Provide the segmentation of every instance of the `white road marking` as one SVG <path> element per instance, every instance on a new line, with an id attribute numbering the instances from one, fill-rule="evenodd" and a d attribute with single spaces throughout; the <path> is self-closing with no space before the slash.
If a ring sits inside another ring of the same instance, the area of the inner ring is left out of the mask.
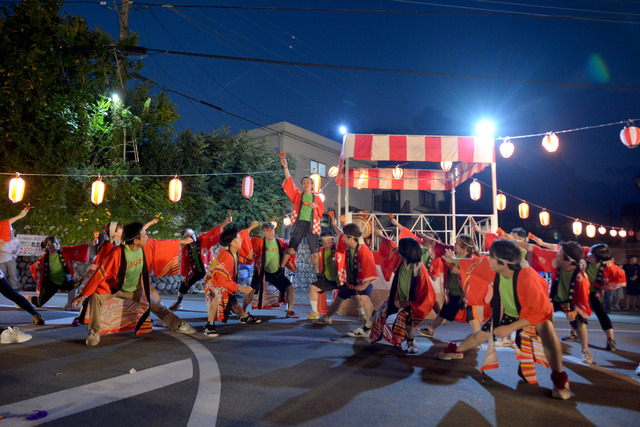
<path id="1" fill-rule="evenodd" d="M 218 365 L 214 357 L 208 349 L 195 339 L 191 339 L 186 335 L 166 330 L 164 332 L 180 340 L 192 351 L 196 358 L 200 375 L 198 389 L 190 417 L 187 425 L 192 427 L 201 426 L 216 426 L 221 394 L 221 378 Z"/>
<path id="2" fill-rule="evenodd" d="M 138 371 L 133 374 L 128 374 L 41 396 L 5 405 L 0 407 L 0 415 L 7 416 L 14 414 L 29 414 L 36 410 L 44 410 L 48 412 L 47 416 L 38 420 L 30 421 L 23 418 L 7 418 L 1 421 L 3 426 L 32 426 L 55 420 L 113 402 L 151 391 L 189 379 L 193 377 L 193 365 L 190 358 L 179 361 Z"/>

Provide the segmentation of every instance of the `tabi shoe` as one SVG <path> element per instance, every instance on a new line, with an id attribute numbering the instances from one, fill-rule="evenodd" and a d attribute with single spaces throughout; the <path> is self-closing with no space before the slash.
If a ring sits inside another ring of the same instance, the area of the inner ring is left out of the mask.
<path id="1" fill-rule="evenodd" d="M 332 318 L 325 315 L 322 316 L 313 320 L 312 323 L 318 325 L 331 325 L 332 323 Z"/>
<path id="2" fill-rule="evenodd" d="M 502 347 L 512 347 L 513 343 L 510 337 L 504 337 L 506 338 L 498 339 L 496 340 L 494 344 L 495 346 Z"/>
<path id="3" fill-rule="evenodd" d="M 409 354 L 417 354 L 420 352 L 419 351 L 418 347 L 413 339 L 409 341 L 407 341 L 407 348 L 406 352 Z"/>
<path id="4" fill-rule="evenodd" d="M 100 342 L 100 334 L 94 331 L 90 331 L 88 336 L 86 340 L 86 345 L 90 347 L 95 346 L 97 346 Z"/>
<path id="5" fill-rule="evenodd" d="M 430 338 L 434 336 L 434 332 L 432 331 L 428 328 L 420 328 L 422 329 L 417 329 L 416 332 L 422 336 Z"/>
<path id="6" fill-rule="evenodd" d="M 203 334 L 208 337 L 218 337 L 219 335 L 216 330 L 214 325 L 205 325 Z"/>
<path id="7" fill-rule="evenodd" d="M 559 373 L 557 372 L 552 372 L 551 377 L 553 384 L 552 397 L 558 399 L 566 400 L 571 398 L 571 394 L 570 389 L 568 378 L 566 372 Z"/>
<path id="8" fill-rule="evenodd" d="M 261 319 L 255 317 L 250 314 L 247 314 L 247 316 L 242 318 L 240 318 L 240 323 L 245 324 L 256 324 L 261 323 Z"/>
<path id="9" fill-rule="evenodd" d="M 445 351 L 436 353 L 436 357 L 441 360 L 459 360 L 464 358 L 464 354 L 456 351 L 457 349 L 457 344 L 453 343 L 450 343 Z"/>
<path id="10" fill-rule="evenodd" d="M 366 330 L 366 331 L 362 328 L 358 328 L 353 331 L 350 331 L 346 334 L 351 337 L 362 338 L 366 338 L 370 336 L 370 330 Z"/>
<path id="11" fill-rule="evenodd" d="M 196 330 L 189 324 L 185 322 L 181 322 L 177 329 L 174 331 L 177 332 L 187 334 L 192 334 L 196 333 Z"/>
<path id="12" fill-rule="evenodd" d="M 590 365 L 593 364 L 594 364 L 594 359 L 592 353 L 588 350 L 582 352 L 581 357 L 582 362 Z"/>
<path id="13" fill-rule="evenodd" d="M 33 338 L 31 335 L 22 332 L 16 327 L 12 327 L 10 326 L 0 334 L 0 344 L 9 344 L 20 343 L 25 342 Z"/>

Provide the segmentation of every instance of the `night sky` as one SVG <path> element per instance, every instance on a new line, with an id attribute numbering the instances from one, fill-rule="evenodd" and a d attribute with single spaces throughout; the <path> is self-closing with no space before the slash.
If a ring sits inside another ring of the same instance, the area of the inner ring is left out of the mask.
<path id="1" fill-rule="evenodd" d="M 288 8 L 310 8 L 304 11 L 227 8 L 159 7 L 160 2 L 134 3 L 130 14 L 129 29 L 139 35 L 140 45 L 150 49 L 356 67 L 352 70 L 258 63 L 154 53 L 144 57 L 141 74 L 166 87 L 217 106 L 236 116 L 226 114 L 171 93 L 181 117 L 175 129 L 212 130 L 227 125 L 235 132 L 284 120 L 335 140 L 342 140 L 337 128 L 344 124 L 352 133 L 474 135 L 476 122 L 484 118 L 495 121 L 497 137 L 528 135 L 588 127 L 640 118 L 640 1 L 531 1 L 527 2 L 465 1 L 430 2 L 422 1 L 251 1 L 217 2 L 179 1 L 165 3 L 177 6 L 200 5 Z M 513 140 L 517 149 L 510 159 L 497 158 L 498 187 L 507 193 L 558 213 L 609 226 L 620 226 L 620 208 L 625 203 L 640 203 L 640 192 L 632 180 L 640 174 L 640 149 L 630 150 L 621 144 L 619 134 L 624 125 L 618 125 L 560 134 L 560 149 L 548 154 L 541 146 L 541 136 Z M 64 11 L 85 17 L 90 27 L 99 26 L 117 38 L 118 17 L 112 5 L 67 1 Z M 466 198 L 468 184 L 463 184 L 458 193 Z M 509 198 L 507 209 L 514 209 L 518 201 Z M 481 174 L 479 180 L 490 183 L 489 174 Z M 365 69 L 395 70 L 399 72 L 373 72 Z M 320 9 L 346 9 L 350 11 L 328 11 Z"/>

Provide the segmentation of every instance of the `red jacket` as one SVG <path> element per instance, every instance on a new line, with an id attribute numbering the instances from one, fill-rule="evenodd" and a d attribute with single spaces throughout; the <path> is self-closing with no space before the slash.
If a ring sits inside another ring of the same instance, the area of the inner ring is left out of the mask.
<path id="1" fill-rule="evenodd" d="M 415 287 L 410 288 L 409 299 L 414 323 L 418 323 L 426 317 L 433 308 L 436 298 L 436 294 L 425 266 L 420 262 L 421 270 L 420 277 Z M 383 274 L 388 281 L 392 273 L 396 273 L 403 262 L 398 252 L 396 244 L 390 239 L 382 237 L 379 252 L 385 262 L 384 262 L 385 267 L 381 269 Z M 397 297 L 397 290 L 392 287 L 392 291 L 389 296 L 388 307 L 393 306 Z"/>
<path id="2" fill-rule="evenodd" d="M 548 296 L 548 283 L 534 269 L 530 268 L 521 269 L 514 284 L 517 288 L 517 296 L 520 307 L 520 318 L 525 319 L 534 325 L 536 325 L 546 320 L 550 319 L 553 313 L 553 307 Z M 462 259 L 458 261 L 462 272 L 463 272 L 493 285 L 496 275 L 489 266 L 488 257 L 481 257 L 479 261 L 468 259 Z M 490 286 L 490 291 L 489 298 L 493 293 L 493 286 Z"/>
<path id="3" fill-rule="evenodd" d="M 575 284 L 573 298 L 571 302 L 571 307 L 577 310 L 585 318 L 591 316 L 591 308 L 589 304 L 589 290 L 590 286 L 588 278 L 584 272 L 580 271 L 575 278 Z M 534 246 L 533 255 L 534 259 L 538 260 L 536 264 L 539 268 L 535 271 L 542 272 L 548 272 L 552 274 L 552 280 L 555 281 L 558 274 L 558 268 L 552 267 L 552 260 L 556 258 L 559 251 L 550 250 Z M 544 263 L 539 261 L 544 259 Z M 553 299 L 553 294 L 549 296 Z"/>
<path id="4" fill-rule="evenodd" d="M 357 280 L 358 286 L 369 280 L 375 281 L 379 278 L 377 271 L 374 256 L 371 250 L 365 244 L 359 244 L 356 255 L 358 263 L 358 269 Z M 347 284 L 347 258 L 346 254 L 349 249 L 343 240 L 343 234 L 341 234 L 338 239 L 335 257 L 339 281 L 341 286 Z"/>
<path id="5" fill-rule="evenodd" d="M 207 259 L 209 251 L 212 247 L 219 243 L 219 242 L 223 227 L 219 225 L 210 230 L 197 236 L 197 242 L 193 242 L 192 244 L 197 244 L 199 248 L 200 262 L 202 263 L 203 269 L 206 269 Z M 184 245 L 180 251 L 180 274 L 188 278 L 193 276 L 194 265 L 191 260 L 190 253 L 191 249 L 191 245 Z"/>
<path id="6" fill-rule="evenodd" d="M 292 223 L 295 223 L 299 214 L 299 210 L 302 203 L 302 198 L 303 192 L 297 188 L 290 177 L 285 179 L 282 186 L 285 192 L 293 204 Z M 319 196 L 314 194 L 314 203 L 318 206 L 313 211 L 313 222 L 312 229 L 314 234 L 321 235 L 321 230 L 320 221 L 324 213 L 325 208 L 323 203 Z"/>
<path id="7" fill-rule="evenodd" d="M 152 270 L 157 278 L 178 273 L 178 258 L 180 241 L 176 239 L 161 240 L 149 239 L 143 249 L 148 269 L 151 274 Z M 115 288 L 121 261 L 121 252 L 124 246 L 116 246 L 107 253 L 100 267 L 89 280 L 80 294 L 88 297 L 97 292 L 99 294 L 112 294 L 112 287 Z"/>
<path id="8" fill-rule="evenodd" d="M 73 261 L 87 263 L 89 260 L 89 244 L 83 244 L 81 245 L 61 247 L 58 253 L 63 257 L 71 277 L 73 280 L 74 276 Z M 29 266 L 29 268 L 33 278 L 37 281 L 38 287 L 37 285 L 38 292 L 40 292 L 42 283 L 44 277 L 45 257 L 50 256 L 46 251 L 35 263 Z"/>

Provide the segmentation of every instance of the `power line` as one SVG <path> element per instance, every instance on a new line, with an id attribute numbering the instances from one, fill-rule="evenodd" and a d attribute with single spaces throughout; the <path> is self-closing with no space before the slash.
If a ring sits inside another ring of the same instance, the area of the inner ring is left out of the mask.
<path id="1" fill-rule="evenodd" d="M 357 71 L 398 74 L 436 77 L 451 78 L 459 78 L 479 80 L 484 80 L 543 85 L 590 89 L 616 90 L 619 91 L 631 91 L 635 92 L 640 91 L 640 87 L 601 85 L 591 84 L 521 79 L 471 75 L 422 71 L 381 68 L 329 64 L 322 64 L 292 61 L 277 60 L 262 58 L 253 58 L 199 53 L 168 50 L 149 48 L 141 48 L 148 52 L 200 57 L 214 59 L 237 61 L 243 62 L 258 63 L 329 69 L 335 69 L 351 71 Z"/>

